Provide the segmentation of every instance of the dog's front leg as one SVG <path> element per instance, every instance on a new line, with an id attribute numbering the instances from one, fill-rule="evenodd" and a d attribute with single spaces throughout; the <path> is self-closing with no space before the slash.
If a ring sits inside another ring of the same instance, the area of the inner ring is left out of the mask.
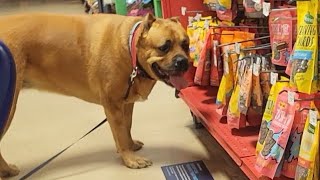
<path id="1" fill-rule="evenodd" d="M 104 109 L 110 125 L 116 145 L 117 149 L 121 156 L 126 166 L 130 168 L 144 168 L 149 166 L 153 163 L 151 161 L 145 158 L 139 156 L 135 154 L 134 150 L 135 142 L 138 142 L 132 140 L 131 135 L 131 126 L 132 116 L 133 104 L 131 105 L 120 103 L 111 102 L 104 105 Z"/>

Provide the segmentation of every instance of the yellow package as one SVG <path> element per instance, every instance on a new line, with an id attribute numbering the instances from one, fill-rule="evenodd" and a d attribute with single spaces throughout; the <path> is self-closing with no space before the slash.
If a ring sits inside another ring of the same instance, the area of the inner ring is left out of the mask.
<path id="1" fill-rule="evenodd" d="M 235 87 L 230 99 L 230 102 L 228 106 L 227 119 L 228 124 L 230 128 L 234 128 L 239 129 L 239 124 L 238 122 L 240 118 L 240 112 L 238 104 L 239 98 L 240 87 L 238 83 Z"/>
<path id="2" fill-rule="evenodd" d="M 227 10 L 231 9 L 232 1 L 230 0 L 217 0 L 218 2 L 219 10 Z"/>
<path id="3" fill-rule="evenodd" d="M 297 24 L 298 29 L 297 36 L 293 58 L 291 80 L 291 86 L 296 87 L 299 92 L 310 94 L 317 91 L 317 79 L 318 71 L 317 73 L 318 59 L 318 28 L 317 26 L 318 0 L 312 0 L 308 1 L 297 1 L 297 17 L 298 15 Z"/>
<path id="4" fill-rule="evenodd" d="M 233 64 L 232 60 L 230 57 L 230 52 L 233 51 L 233 46 L 224 46 L 223 48 L 222 46 L 223 58 L 223 63 L 224 71 L 219 88 L 216 100 L 216 104 L 221 105 L 227 105 L 228 101 L 228 100 L 231 96 L 234 85 L 234 81 Z M 234 38 L 233 31 L 223 31 L 221 37 L 221 44 L 232 42 Z"/>
<path id="5" fill-rule="evenodd" d="M 310 110 L 308 115 L 307 118 L 302 137 L 301 141 L 301 145 L 298 159 L 298 163 L 296 171 L 295 178 L 297 180 L 313 180 L 314 174 L 315 173 L 319 173 L 315 171 L 315 166 L 317 154 L 319 151 L 319 130 L 320 124 L 318 120 L 319 116 L 319 112 L 318 111 L 315 107 L 314 103 L 312 101 L 311 106 L 316 110 Z"/>
<path id="6" fill-rule="evenodd" d="M 286 82 L 276 82 L 271 88 L 270 92 L 263 116 L 260 129 L 258 140 L 256 147 L 256 154 L 257 154 L 263 149 L 263 145 L 269 130 L 271 121 L 272 121 L 272 114 L 274 110 L 274 106 L 279 93 L 283 90 L 284 87 L 288 87 L 290 83 Z M 285 77 L 281 77 L 280 80 L 286 81 L 290 80 Z"/>

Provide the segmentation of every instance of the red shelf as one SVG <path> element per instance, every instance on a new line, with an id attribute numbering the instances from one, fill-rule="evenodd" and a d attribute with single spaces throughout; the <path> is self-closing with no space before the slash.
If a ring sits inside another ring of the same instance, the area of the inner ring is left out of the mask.
<path id="1" fill-rule="evenodd" d="M 242 170 L 246 174 L 250 180 L 258 179 L 259 173 L 255 170 L 254 166 L 256 158 L 255 153 L 255 149 L 258 137 L 259 131 L 259 127 L 251 128 L 247 128 L 239 130 L 231 130 L 227 124 L 226 119 L 220 116 L 216 111 L 217 107 L 215 104 L 215 97 L 217 93 L 218 89 L 215 87 L 204 87 L 194 86 L 181 90 L 179 95 L 186 103 L 194 114 L 201 119 L 203 124 L 209 132 L 219 143 Z M 286 178 L 280 178 L 283 179 L 288 179 Z"/>

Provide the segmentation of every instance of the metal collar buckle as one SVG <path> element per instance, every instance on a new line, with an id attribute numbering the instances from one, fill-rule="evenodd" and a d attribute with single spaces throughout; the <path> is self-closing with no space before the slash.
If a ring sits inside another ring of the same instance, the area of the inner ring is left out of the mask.
<path id="1" fill-rule="evenodd" d="M 136 68 L 133 68 L 133 70 L 130 76 L 130 80 L 132 84 L 134 83 L 134 79 L 137 75 L 138 69 L 138 67 L 134 67 Z"/>

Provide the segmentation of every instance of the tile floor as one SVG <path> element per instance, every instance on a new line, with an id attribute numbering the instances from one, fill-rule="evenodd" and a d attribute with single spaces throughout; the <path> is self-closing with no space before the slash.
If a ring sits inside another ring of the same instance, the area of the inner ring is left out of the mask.
<path id="1" fill-rule="evenodd" d="M 196 160 L 204 160 L 207 166 L 215 179 L 220 180 L 236 179 L 235 180 L 247 179 L 241 171 L 216 142 L 204 129 L 200 130 L 194 129 L 188 107 L 179 99 L 175 99 L 174 90 L 158 82 L 148 101 L 141 103 L 137 103 L 134 113 L 133 136 L 146 144 L 139 153 L 153 160 L 154 165 L 150 168 L 138 170 L 131 170 L 121 165 L 121 161 L 115 150 L 109 126 L 102 127 L 70 149 L 31 178 L 37 180 L 51 180 L 55 179 L 72 180 L 92 179 L 123 180 L 133 180 L 137 179 L 150 180 L 165 180 L 160 167 L 164 165 L 186 162 Z M 9 162 L 18 165 L 21 171 L 20 176 L 7 179 L 12 180 L 17 179 L 37 165 L 68 145 L 94 126 L 105 117 L 101 107 L 70 97 L 31 90 L 24 90 L 19 99 L 16 115 L 9 131 L 4 138 L 1 145 L 3 155 Z M 34 1 L 0 0 L 0 15 L 22 12 L 35 11 L 43 11 L 65 13 L 83 13 L 83 7 L 80 2 L 76 0 L 52 1 L 48 0 Z"/>

